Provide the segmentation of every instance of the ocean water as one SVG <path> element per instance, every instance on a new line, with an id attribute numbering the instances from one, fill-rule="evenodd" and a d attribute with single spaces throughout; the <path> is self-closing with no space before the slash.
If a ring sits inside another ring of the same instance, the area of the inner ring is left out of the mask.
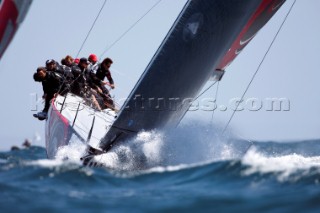
<path id="1" fill-rule="evenodd" d="M 56 160 L 47 160 L 44 147 L 33 146 L 29 148 L 14 151 L 0 152 L 0 212 L 291 212 L 320 212 L 320 140 L 284 143 L 272 142 L 252 142 L 244 140 L 238 140 L 219 136 L 197 127 L 195 131 L 186 131 L 185 127 L 166 134 L 154 131 L 141 133 L 133 140 L 120 145 L 109 153 L 97 159 L 105 165 L 101 168 L 83 167 L 79 159 L 85 146 L 75 140 L 67 147 L 63 147 L 58 153 Z"/>

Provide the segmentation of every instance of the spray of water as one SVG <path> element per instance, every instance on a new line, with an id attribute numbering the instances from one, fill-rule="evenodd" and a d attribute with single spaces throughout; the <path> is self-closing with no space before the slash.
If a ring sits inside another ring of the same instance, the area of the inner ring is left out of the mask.
<path id="1" fill-rule="evenodd" d="M 313 168 L 320 168 L 320 158 L 315 151 L 316 149 L 315 145 L 306 145 L 304 142 L 299 145 L 288 145 L 273 143 L 254 143 L 253 147 L 249 141 L 235 139 L 231 134 L 222 136 L 219 127 L 206 126 L 200 123 L 192 122 L 174 129 L 168 130 L 157 130 L 140 132 L 135 138 L 116 145 L 113 149 L 106 154 L 95 156 L 95 161 L 112 170 L 119 171 L 130 171 L 159 172 L 174 171 L 219 161 L 232 161 L 240 162 L 245 168 L 241 174 L 246 176 L 258 173 L 275 173 L 280 181 L 285 180 L 292 175 L 302 170 L 307 171 Z M 55 160 L 39 160 L 33 163 L 41 166 L 50 167 L 64 167 L 68 164 L 75 165 L 81 167 L 82 163 L 80 159 L 85 153 L 87 146 L 74 136 L 71 140 L 68 146 L 62 147 L 58 150 Z M 306 147 L 313 147 L 311 150 Z M 247 151 L 250 146 L 252 147 Z"/>
<path id="2" fill-rule="evenodd" d="M 147 132 L 141 132 L 133 139 L 120 144 L 113 148 L 109 153 L 95 157 L 95 161 L 100 163 L 109 168 L 123 170 L 151 169 L 152 168 L 175 166 L 182 165 L 189 165 L 200 164 L 205 162 L 209 162 L 241 158 L 250 144 L 245 141 L 239 141 L 217 134 L 218 129 L 212 128 L 209 131 L 208 126 L 194 123 L 182 126 L 175 129 L 167 130 L 155 130 Z"/>

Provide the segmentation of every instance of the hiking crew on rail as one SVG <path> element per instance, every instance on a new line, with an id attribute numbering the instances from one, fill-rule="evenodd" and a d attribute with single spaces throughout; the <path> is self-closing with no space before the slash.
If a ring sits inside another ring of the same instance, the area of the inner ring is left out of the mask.
<path id="1" fill-rule="evenodd" d="M 109 85 L 113 89 L 115 88 L 113 80 L 111 76 L 110 68 L 113 61 L 109 58 L 105 58 L 100 64 L 95 54 L 90 54 L 88 58 L 82 58 L 77 60 L 77 61 L 68 55 L 61 60 L 61 65 L 56 61 L 52 59 L 46 61 L 46 66 L 37 68 L 37 71 L 33 74 L 34 81 L 42 83 L 44 93 L 43 97 L 45 100 L 45 106 L 42 112 L 33 115 L 40 120 L 46 119 L 52 98 L 57 94 L 64 96 L 69 92 L 70 92 L 85 99 L 88 103 L 92 104 L 96 110 L 102 110 L 108 108 L 114 109 L 114 103 L 105 85 Z M 108 79 L 109 83 L 104 81 L 105 77 Z"/>

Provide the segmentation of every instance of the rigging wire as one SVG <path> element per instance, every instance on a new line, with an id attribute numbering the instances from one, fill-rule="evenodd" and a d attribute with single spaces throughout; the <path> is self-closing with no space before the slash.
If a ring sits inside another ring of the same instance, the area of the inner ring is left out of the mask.
<path id="1" fill-rule="evenodd" d="M 86 42 L 92 30 L 96 23 L 96 22 L 98 19 L 104 7 L 108 0 L 105 0 L 101 8 L 100 9 L 100 10 L 93 23 L 91 27 L 86 36 L 86 37 L 83 42 L 76 56 L 77 59 Z"/>
<path id="2" fill-rule="evenodd" d="M 141 17 L 127 30 L 114 42 L 113 42 L 111 46 L 107 47 L 104 52 L 103 52 L 99 58 L 101 59 L 104 54 L 109 50 L 117 43 L 132 29 L 147 15 L 163 0 L 159 0 Z M 76 56 L 77 59 L 79 55 L 82 50 L 96 23 L 100 15 L 108 0 L 105 0 L 98 13 L 98 14 L 95 19 L 82 44 Z M 75 79 L 74 79 L 72 83 L 78 79 L 81 75 L 80 76 Z M 94 113 L 94 117 L 96 115 L 95 111 Z M 62 88 L 60 88 L 59 91 L 60 92 Z M 66 98 L 68 96 L 65 96 L 65 100 Z M 92 136 L 93 138 L 95 137 L 93 136 Z"/>
<path id="3" fill-rule="evenodd" d="M 296 2 L 296 0 L 295 0 L 290 8 L 290 9 L 285 17 L 285 18 L 277 32 L 270 45 L 269 46 L 269 47 L 263 58 L 254 74 L 251 79 L 251 80 L 247 86 L 246 89 L 243 94 L 241 98 L 231 116 L 222 132 L 223 135 L 226 131 L 232 120 L 234 116 L 237 111 L 238 108 L 242 101 L 243 101 L 244 97 L 249 89 L 259 71 L 267 56 L 276 40 L 284 25 L 294 6 Z"/>
<path id="4" fill-rule="evenodd" d="M 107 46 L 103 52 L 99 57 L 99 61 L 103 56 L 108 51 L 124 37 L 128 32 L 132 29 L 147 15 L 163 0 L 159 0 L 144 14 L 132 25 L 117 39 L 109 46 Z"/>
<path id="5" fill-rule="evenodd" d="M 218 82 L 215 95 L 215 104 L 216 104 L 219 90 L 220 81 L 218 81 Z M 210 125 L 212 126 L 213 122 L 213 118 L 215 113 L 215 109 L 214 108 L 212 113 Z M 218 105 L 214 105 L 216 106 Z"/>
<path id="6" fill-rule="evenodd" d="M 199 98 L 211 88 L 219 81 L 216 81 L 207 88 L 199 95 L 192 101 L 194 102 Z"/>
<path id="7" fill-rule="evenodd" d="M 118 42 L 132 29 L 149 13 L 163 0 L 159 0 L 142 16 L 127 30 L 110 46 L 106 48 L 104 52 L 100 55 L 99 60 L 101 60 L 102 56 L 109 50 Z M 105 0 L 100 10 L 91 27 L 88 33 L 79 50 L 76 56 L 77 59 L 86 42 L 92 30 L 104 7 L 108 0 Z M 80 76 L 77 79 L 73 80 L 73 82 L 72 83 L 77 80 Z M 60 92 L 62 88 L 60 88 L 59 91 Z"/>
<path id="8" fill-rule="evenodd" d="M 98 19 L 100 15 L 108 0 L 105 0 L 98 13 L 91 27 L 86 36 L 86 37 L 83 42 L 76 56 L 77 59 L 84 46 L 88 38 L 91 33 L 92 30 L 96 23 L 96 22 Z M 70 85 L 72 84 L 82 76 L 82 74 L 80 74 L 77 78 L 72 81 Z M 58 93 L 60 93 L 62 89 L 62 85 L 59 89 Z M 64 92 L 68 89 L 65 89 L 61 92 Z"/>

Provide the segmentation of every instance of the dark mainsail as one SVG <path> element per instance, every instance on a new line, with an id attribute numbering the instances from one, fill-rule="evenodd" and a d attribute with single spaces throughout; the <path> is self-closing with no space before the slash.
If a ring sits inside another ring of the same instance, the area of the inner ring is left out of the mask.
<path id="1" fill-rule="evenodd" d="M 134 135 L 141 130 L 148 130 L 170 126 L 175 127 L 183 117 L 189 108 L 191 103 L 209 79 L 213 72 L 222 72 L 227 65 L 231 63 L 234 59 L 253 37 L 261 29 L 283 4 L 286 0 L 189 0 L 182 11 L 129 96 L 112 126 L 100 143 L 100 148 L 106 151 L 110 149 L 115 142 L 122 141 Z"/>

